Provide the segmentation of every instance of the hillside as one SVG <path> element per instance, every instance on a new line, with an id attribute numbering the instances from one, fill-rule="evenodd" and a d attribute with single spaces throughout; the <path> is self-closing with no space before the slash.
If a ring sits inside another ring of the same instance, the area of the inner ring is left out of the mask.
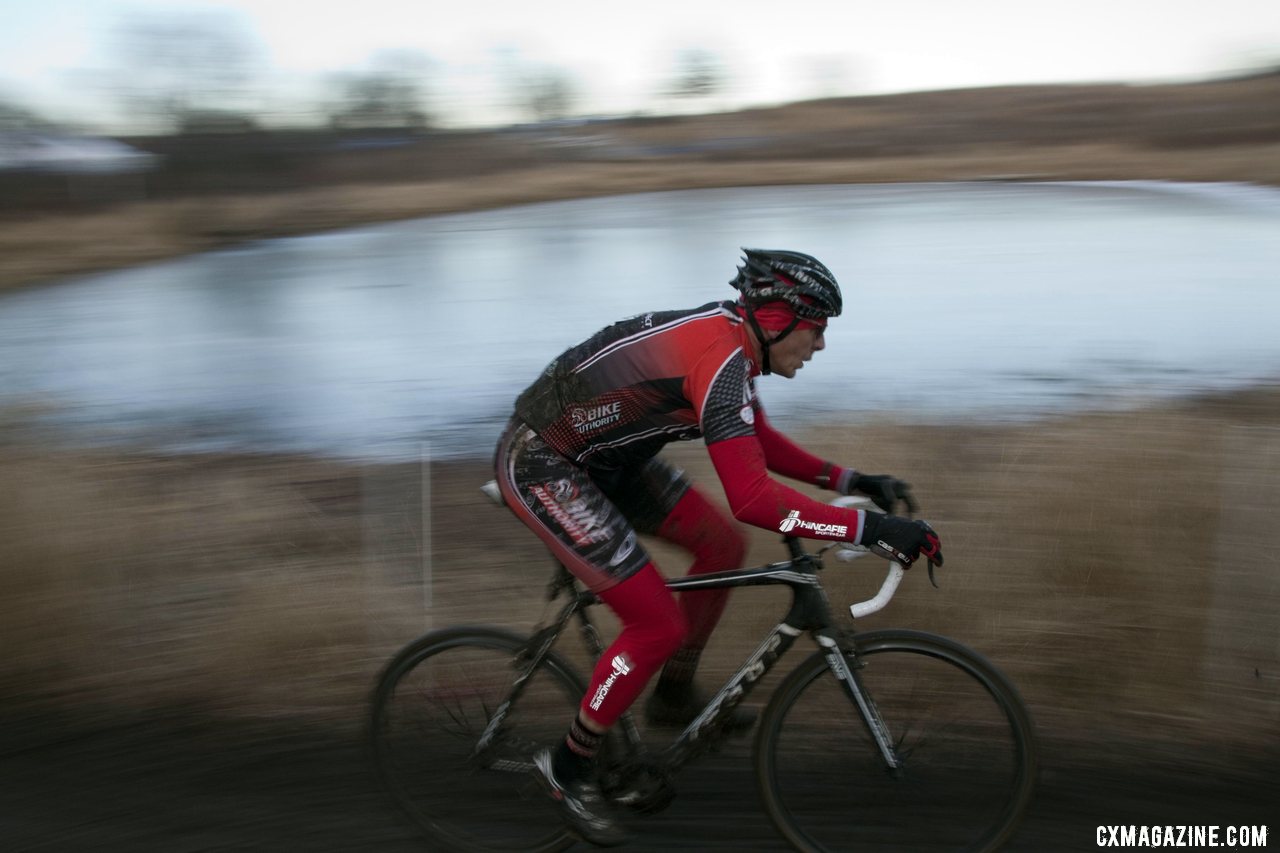
<path id="1" fill-rule="evenodd" d="M 1280 185 L 1280 74 L 1245 79 L 1166 86 L 1089 85 L 1008 87 L 813 101 L 775 108 L 691 117 L 602 120 L 476 132 L 326 134 L 292 132 L 130 140 L 161 158 L 162 167 L 144 176 L 6 175 L 0 186 L 0 289 L 189 253 L 247 240 L 317 231 L 364 223 L 548 200 L 644 191 L 742 185 L 965 180 L 1112 180 L 1233 181 Z"/>

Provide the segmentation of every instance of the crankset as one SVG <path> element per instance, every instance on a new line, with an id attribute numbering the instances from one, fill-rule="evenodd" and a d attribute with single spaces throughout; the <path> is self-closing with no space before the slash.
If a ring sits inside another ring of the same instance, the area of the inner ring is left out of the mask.
<path id="1" fill-rule="evenodd" d="M 601 789 L 611 800 L 641 814 L 649 815 L 658 813 L 665 809 L 676 795 L 669 774 L 661 764 L 651 759 L 641 758 L 630 760 L 621 764 L 606 767 L 601 775 Z"/>

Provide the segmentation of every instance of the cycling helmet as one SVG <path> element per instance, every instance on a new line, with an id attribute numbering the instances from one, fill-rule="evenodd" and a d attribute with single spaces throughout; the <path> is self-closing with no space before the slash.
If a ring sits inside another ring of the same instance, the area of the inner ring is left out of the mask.
<path id="1" fill-rule="evenodd" d="M 771 374 L 770 348 L 784 339 L 803 321 L 819 322 L 840 315 L 842 308 L 842 296 L 834 276 L 826 266 L 809 255 L 792 251 L 749 249 L 744 248 L 744 259 L 731 283 L 740 293 L 745 315 L 760 345 L 762 374 Z M 778 301 L 784 302 L 792 309 L 793 315 L 790 324 L 773 336 L 766 335 L 755 315 L 755 308 L 764 304 Z"/>
<path id="2" fill-rule="evenodd" d="M 833 273 L 823 264 L 809 255 L 793 251 L 749 249 L 743 248 L 745 258 L 731 284 L 741 293 L 744 304 L 750 306 L 778 300 L 787 302 L 799 318 L 810 320 L 820 320 L 841 315 L 842 295 Z"/>

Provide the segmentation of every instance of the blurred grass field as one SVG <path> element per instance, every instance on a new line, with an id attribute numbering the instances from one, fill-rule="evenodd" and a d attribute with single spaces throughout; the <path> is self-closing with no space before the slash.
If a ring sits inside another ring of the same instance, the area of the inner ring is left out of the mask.
<path id="1" fill-rule="evenodd" d="M 509 513 L 488 503 L 476 488 L 489 476 L 483 461 L 413 465 L 355 465 L 299 457 L 150 455 L 139 451 L 62 449 L 32 434 L 18 415 L 0 433 L 0 687 L 0 709 L 25 715 L 90 709 L 108 715 L 174 707 L 215 717 L 296 719 L 344 728 L 359 725 L 366 693 L 383 659 L 422 630 L 462 622 L 531 626 L 539 616 L 550 562 L 538 543 Z M 1265 388 L 1123 412 L 1089 413 L 1025 424 L 924 426 L 881 421 L 816 429 L 801 437 L 820 454 L 909 478 L 946 544 L 939 591 L 914 571 L 889 609 L 860 623 L 861 628 L 901 625 L 948 634 L 985 652 L 1016 679 L 1050 740 L 1167 745 L 1228 761 L 1240 750 L 1280 742 L 1280 575 L 1270 541 L 1280 490 L 1280 389 Z M 707 655 L 707 670 L 725 675 L 785 610 L 785 591 L 738 591 Z M 846 566 L 829 559 L 826 584 L 839 618 L 848 621 L 843 605 L 874 592 L 883 565 L 869 557 Z M 669 453 L 720 499 L 714 476 L 697 444 Z M 773 534 L 752 531 L 754 563 L 782 558 Z M 652 551 L 668 574 L 681 574 L 688 558 L 659 544 Z"/>

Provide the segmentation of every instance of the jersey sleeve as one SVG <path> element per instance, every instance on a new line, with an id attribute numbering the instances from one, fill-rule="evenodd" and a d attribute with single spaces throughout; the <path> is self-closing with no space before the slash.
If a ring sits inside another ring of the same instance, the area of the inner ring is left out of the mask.
<path id="1" fill-rule="evenodd" d="M 799 537 L 859 543 L 865 527 L 865 511 L 838 507 L 819 502 L 772 479 L 767 472 L 764 451 L 756 435 L 734 437 L 708 446 L 708 451 L 723 486 L 733 515 L 741 522 Z"/>
<path id="2" fill-rule="evenodd" d="M 814 455 L 774 428 L 761 407 L 757 406 L 755 413 L 755 431 L 764 453 L 768 469 L 791 479 L 836 491 L 845 491 L 849 479 L 854 472 L 850 469 L 837 466 Z"/>

